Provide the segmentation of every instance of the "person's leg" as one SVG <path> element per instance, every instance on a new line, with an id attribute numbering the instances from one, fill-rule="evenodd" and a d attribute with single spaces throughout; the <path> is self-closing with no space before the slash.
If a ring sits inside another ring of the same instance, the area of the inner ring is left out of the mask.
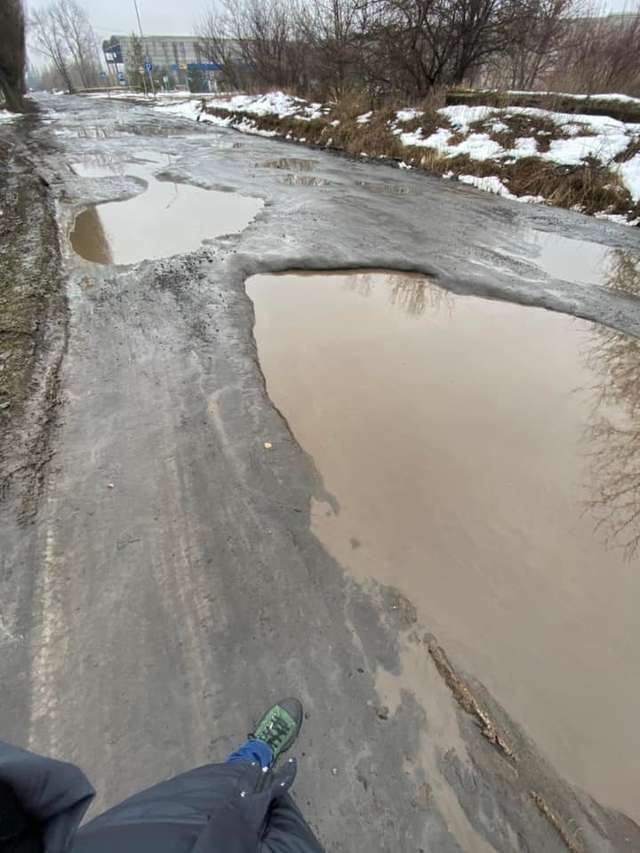
<path id="1" fill-rule="evenodd" d="M 269 819 L 259 849 L 260 853 L 324 853 L 323 849 L 292 798 L 289 794 L 275 800 L 269 813 Z"/>
<path id="2" fill-rule="evenodd" d="M 303 711 L 301 703 L 296 699 L 289 698 L 281 701 L 270 708 L 257 725 L 255 733 L 250 734 L 247 741 L 227 757 L 226 763 L 241 761 L 253 762 L 258 760 L 264 770 L 276 762 L 280 754 L 289 749 L 296 739 L 301 729 L 303 717 Z"/>

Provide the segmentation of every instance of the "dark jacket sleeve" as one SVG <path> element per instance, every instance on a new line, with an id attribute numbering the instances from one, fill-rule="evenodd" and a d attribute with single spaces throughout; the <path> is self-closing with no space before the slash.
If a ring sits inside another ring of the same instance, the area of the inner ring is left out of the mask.
<path id="1" fill-rule="evenodd" d="M 0 780 L 0 852 L 5 853 L 42 853 L 41 825 L 22 806 L 10 785 Z"/>
<path id="2" fill-rule="evenodd" d="M 28 818 L 30 827 L 39 826 L 42 848 L 47 853 L 65 853 L 68 849 L 78 826 L 95 792 L 82 772 L 74 765 L 41 756 L 0 741 L 0 782 L 14 794 L 20 808 Z"/>

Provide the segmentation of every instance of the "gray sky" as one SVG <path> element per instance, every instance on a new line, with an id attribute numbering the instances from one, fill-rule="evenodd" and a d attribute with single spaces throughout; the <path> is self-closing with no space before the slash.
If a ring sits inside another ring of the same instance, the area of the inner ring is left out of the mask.
<path id="1" fill-rule="evenodd" d="M 210 4 L 210 0 L 137 0 L 144 30 L 148 34 L 187 35 L 192 34 L 194 25 L 204 11 Z M 80 4 L 87 13 L 99 40 L 106 38 L 113 34 L 126 34 L 137 28 L 133 0 L 79 0 Z M 48 0 L 26 0 L 27 10 L 48 5 Z"/>
<path id="2" fill-rule="evenodd" d="M 195 23 L 210 4 L 210 0 L 138 0 L 143 27 L 148 34 L 186 35 L 191 34 Z M 122 34 L 131 32 L 136 24 L 133 0 L 80 0 L 80 3 L 87 13 L 100 40 L 115 33 Z M 611 11 L 622 11 L 626 8 L 635 8 L 638 0 L 602 0 L 603 7 Z M 26 0 L 27 8 L 36 8 L 47 4 L 47 0 Z"/>

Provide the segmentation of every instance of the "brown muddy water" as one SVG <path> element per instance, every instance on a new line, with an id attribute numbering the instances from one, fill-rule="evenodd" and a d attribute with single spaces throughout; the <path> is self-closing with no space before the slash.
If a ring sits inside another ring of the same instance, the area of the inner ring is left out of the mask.
<path id="1" fill-rule="evenodd" d="M 147 187 L 138 195 L 128 200 L 92 205 L 77 215 L 70 236 L 71 244 L 75 252 L 85 259 L 102 264 L 132 264 L 144 260 L 171 256 L 195 250 L 206 240 L 226 234 L 237 233 L 248 225 L 264 204 L 261 200 L 232 193 L 205 189 L 156 177 L 156 173 L 171 166 L 171 156 L 146 151 L 143 159 L 126 162 L 103 160 L 74 164 L 74 171 L 84 177 L 107 177 L 115 175 L 129 175 L 143 180 Z"/>
<path id="2" fill-rule="evenodd" d="M 350 274 L 294 274 L 254 276 L 246 284 L 256 312 L 255 336 L 269 394 L 304 449 L 310 453 L 335 504 L 315 499 L 312 508 L 312 530 L 340 563 L 360 579 L 374 579 L 397 587 L 415 603 L 422 619 L 467 670 L 481 679 L 565 776 L 603 802 L 639 819 L 640 756 L 640 566 L 638 556 L 640 531 L 640 341 L 563 315 L 479 298 L 453 296 L 422 278 L 400 274 L 358 272 Z"/>

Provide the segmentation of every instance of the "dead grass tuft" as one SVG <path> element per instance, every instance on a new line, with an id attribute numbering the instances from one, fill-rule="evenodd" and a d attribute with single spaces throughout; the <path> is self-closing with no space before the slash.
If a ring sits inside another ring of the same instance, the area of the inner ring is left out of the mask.
<path id="1" fill-rule="evenodd" d="M 615 157 L 615 161 L 620 163 L 629 161 L 636 155 L 640 154 L 640 136 L 631 141 L 625 150 Z"/>
<path id="2" fill-rule="evenodd" d="M 342 122 L 347 122 L 354 119 L 358 116 L 371 111 L 373 107 L 370 97 L 363 90 L 357 89 L 348 91 L 341 97 L 339 101 L 332 104 L 330 115 L 330 120 L 338 119 Z"/>
<path id="3" fill-rule="evenodd" d="M 566 208 L 578 208 L 590 214 L 600 211 L 627 213 L 631 206 L 630 198 L 628 192 L 617 175 L 605 166 L 592 159 L 579 166 L 565 166 L 544 161 L 531 156 L 502 166 L 502 173 L 505 183 L 513 194 L 541 196 L 553 204 Z"/>

